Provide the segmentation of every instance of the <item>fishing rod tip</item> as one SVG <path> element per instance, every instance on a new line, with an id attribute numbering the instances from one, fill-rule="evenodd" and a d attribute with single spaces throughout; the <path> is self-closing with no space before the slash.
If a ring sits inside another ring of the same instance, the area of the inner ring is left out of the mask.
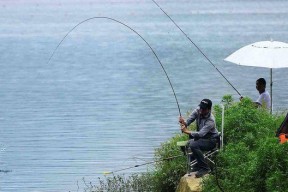
<path id="1" fill-rule="evenodd" d="M 108 175 L 113 173 L 112 172 L 103 172 L 104 175 Z"/>

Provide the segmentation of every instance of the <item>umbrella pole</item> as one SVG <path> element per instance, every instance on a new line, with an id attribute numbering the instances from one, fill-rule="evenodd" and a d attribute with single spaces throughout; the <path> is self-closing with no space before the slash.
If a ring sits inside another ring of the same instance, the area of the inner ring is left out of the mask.
<path id="1" fill-rule="evenodd" d="M 271 101 L 270 114 L 272 114 L 273 103 L 272 102 L 272 87 L 273 83 L 272 78 L 272 68 L 270 68 L 270 93 Z"/>

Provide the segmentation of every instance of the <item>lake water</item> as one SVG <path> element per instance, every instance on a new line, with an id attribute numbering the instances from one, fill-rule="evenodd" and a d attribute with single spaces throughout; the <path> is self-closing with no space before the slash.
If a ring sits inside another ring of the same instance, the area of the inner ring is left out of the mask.
<path id="1" fill-rule="evenodd" d="M 81 21 L 91 17 L 110 17 L 123 22 L 137 31 L 150 43 L 166 70 L 174 87 L 183 114 L 196 106 L 202 98 L 211 98 L 214 104 L 219 104 L 223 95 L 231 93 L 236 100 L 240 97 L 151 0 L 128 1 L 114 0 L 115 1 L 64 0 L 53 2 L 45 0 L 14 1 L 0 1 L 0 89 L 0 169 L 13 171 L 8 173 L 0 172 L 0 192 L 32 192 L 75 191 L 83 189 L 83 177 L 88 182 L 96 183 L 98 177 L 103 177 L 102 172 L 120 169 L 153 160 L 153 153 L 155 148 L 179 131 L 177 122 L 179 114 L 173 94 L 163 70 L 145 42 L 129 29 L 115 22 L 105 19 L 94 19 L 79 26 L 63 42 L 49 64 L 47 62 L 54 49 L 68 31 Z M 273 39 L 288 42 L 288 1 L 208 0 L 159 1 L 160 4 L 231 82 L 242 95 L 256 99 L 258 94 L 255 88 L 255 80 L 260 77 L 266 78 L 269 84 L 269 70 L 264 68 L 243 67 L 224 62 L 224 58 L 242 46 L 258 41 Z M 275 69 L 273 73 L 273 89 L 274 109 L 279 110 L 288 109 L 287 89 L 288 69 Z M 147 167 L 126 170 L 121 173 L 129 174 L 135 172 L 145 171 Z"/>

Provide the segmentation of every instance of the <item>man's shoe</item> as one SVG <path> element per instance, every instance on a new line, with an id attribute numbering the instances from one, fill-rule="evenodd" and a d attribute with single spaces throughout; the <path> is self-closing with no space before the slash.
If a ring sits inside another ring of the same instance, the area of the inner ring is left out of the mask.
<path id="1" fill-rule="evenodd" d="M 201 169 L 198 171 L 197 172 L 195 175 L 196 178 L 199 178 L 205 175 L 210 173 L 212 171 L 208 168 L 209 169 L 202 169 L 204 168 Z"/>

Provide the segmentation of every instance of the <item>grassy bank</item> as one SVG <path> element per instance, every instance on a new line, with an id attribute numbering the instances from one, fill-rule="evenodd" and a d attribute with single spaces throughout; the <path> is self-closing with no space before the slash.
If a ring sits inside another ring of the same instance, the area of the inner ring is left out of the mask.
<path id="1" fill-rule="evenodd" d="M 216 192 L 221 191 L 217 185 L 217 181 L 224 192 L 233 192 L 252 192 L 256 191 L 267 192 L 282 192 L 288 191 L 287 187 L 288 177 L 288 144 L 279 144 L 278 140 L 275 136 L 275 132 L 284 118 L 284 114 L 271 115 L 266 110 L 256 109 L 251 99 L 245 98 L 240 102 L 234 102 L 230 96 L 224 96 L 225 113 L 225 126 L 224 149 L 217 155 L 216 162 L 217 177 L 214 171 L 204 182 L 203 188 L 204 192 Z M 139 174 L 126 177 L 123 175 L 117 175 L 100 179 L 96 185 L 90 185 L 84 190 L 97 192 L 104 191 L 118 191 L 161 192 L 174 192 L 180 179 L 186 172 L 186 157 L 183 156 L 172 160 L 159 161 L 155 165 L 155 170 L 152 172 Z M 172 138 L 155 150 L 155 160 L 163 159 L 180 154 L 182 153 L 176 145 L 176 141 L 187 140 L 187 136 L 181 134 L 177 134 Z M 217 126 L 221 127 L 221 110 L 220 106 L 214 106 L 214 113 L 216 117 Z M 191 129 L 195 129 L 192 124 Z"/>
<path id="2" fill-rule="evenodd" d="M 287 185 L 288 179 L 288 144 L 279 144 L 278 140 L 275 136 L 276 131 L 280 125 L 284 118 L 284 114 L 271 115 L 266 110 L 256 109 L 251 101 L 246 98 L 242 102 L 229 105 L 226 110 L 225 121 L 225 145 L 224 149 L 217 157 L 217 162 L 218 178 L 214 175 L 210 176 L 204 183 L 204 192 L 213 192 L 220 191 L 216 184 L 217 179 L 223 191 L 237 191 L 254 192 L 258 191 L 265 192 L 283 192 L 288 191 Z M 216 111 L 220 111 L 216 107 Z"/>

